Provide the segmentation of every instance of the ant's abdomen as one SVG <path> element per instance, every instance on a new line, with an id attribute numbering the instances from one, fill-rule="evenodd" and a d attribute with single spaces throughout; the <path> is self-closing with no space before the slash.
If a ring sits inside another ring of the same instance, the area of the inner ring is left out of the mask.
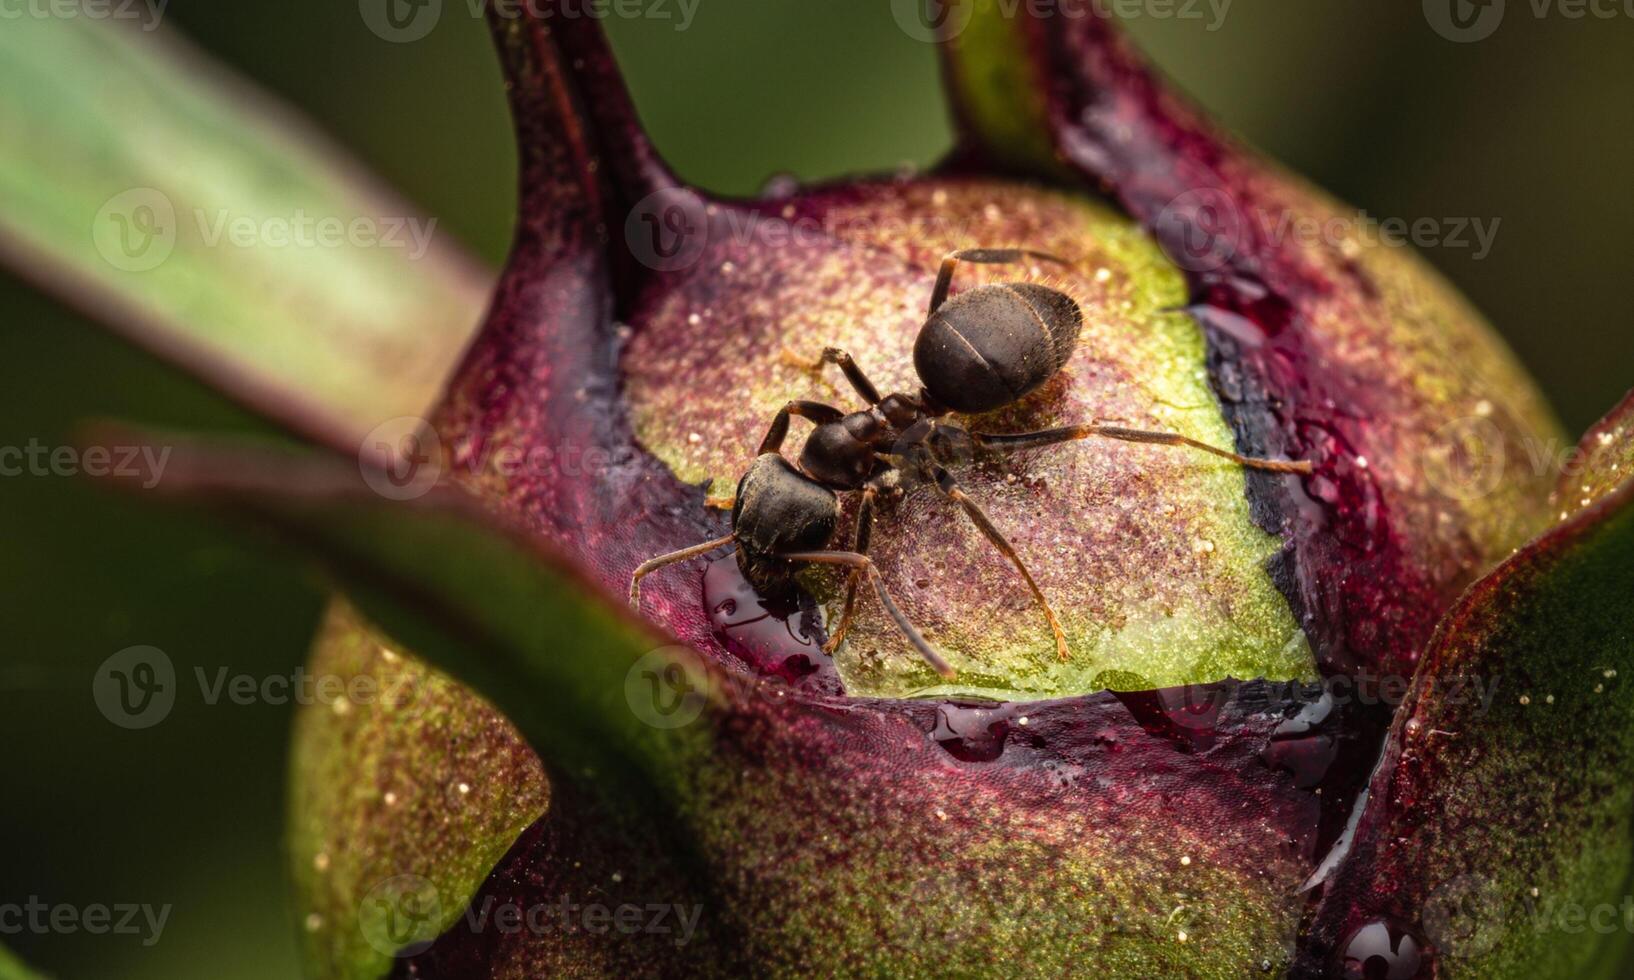
<path id="1" fill-rule="evenodd" d="M 944 304 L 926 323 L 915 342 L 914 357 L 916 369 L 927 391 L 936 401 L 958 412 L 977 413 L 996 409 L 1025 397 L 1052 377 L 1069 359 L 1083 324 L 1078 304 L 1065 294 L 1036 283 L 987 285 L 958 295 Z"/>

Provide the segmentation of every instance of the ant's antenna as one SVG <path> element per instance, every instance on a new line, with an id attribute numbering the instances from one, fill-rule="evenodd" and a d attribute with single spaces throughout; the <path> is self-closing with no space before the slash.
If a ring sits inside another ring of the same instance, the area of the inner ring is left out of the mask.
<path id="1" fill-rule="evenodd" d="M 639 612 L 640 606 L 640 582 L 647 575 L 665 566 L 699 556 L 717 548 L 734 543 L 734 536 L 729 534 L 722 537 L 651 559 L 639 565 L 632 575 L 629 596 L 630 605 Z"/>

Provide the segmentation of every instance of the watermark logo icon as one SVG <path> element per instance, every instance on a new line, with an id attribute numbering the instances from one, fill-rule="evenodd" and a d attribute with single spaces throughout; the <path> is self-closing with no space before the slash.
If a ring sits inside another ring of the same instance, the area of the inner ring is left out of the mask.
<path id="1" fill-rule="evenodd" d="M 1243 242 L 1244 219 L 1230 196 L 1222 189 L 1204 187 L 1188 191 L 1172 199 L 1158 215 L 1154 228 L 1158 240 L 1173 262 L 1187 272 L 1207 272 L 1221 269 L 1231 261 Z"/>
<path id="2" fill-rule="evenodd" d="M 633 665 L 626 675 L 625 692 L 627 701 L 633 713 L 646 724 L 658 729 L 673 729 L 686 726 L 699 718 L 707 700 L 708 678 L 697 664 L 696 653 L 683 646 L 667 646 L 648 652 Z"/>
<path id="3" fill-rule="evenodd" d="M 915 40 L 926 43 L 934 43 L 959 36 L 969 24 L 972 16 L 973 4 L 956 0 L 891 0 L 891 12 L 901 30 Z"/>
<path id="4" fill-rule="evenodd" d="M 635 258 L 649 268 L 659 271 L 674 271 L 693 266 L 702 255 L 709 239 L 708 210 L 702 198 L 690 189 L 666 188 L 647 196 L 632 209 L 625 223 L 626 242 Z"/>
<path id="5" fill-rule="evenodd" d="M 359 0 L 359 11 L 366 25 L 378 37 L 392 43 L 409 43 L 423 39 L 437 26 L 442 14 L 443 0 Z"/>
<path id="6" fill-rule="evenodd" d="M 128 272 L 145 272 L 157 268 L 169 258 L 176 244 L 178 223 L 174 205 L 164 193 L 153 188 L 135 188 L 121 193 L 108 200 L 97 212 L 92 225 L 92 241 L 99 254 L 114 268 Z"/>
<path id="7" fill-rule="evenodd" d="M 364 437 L 359 450 L 359 470 L 366 484 L 380 496 L 397 501 L 415 499 L 430 491 L 440 478 L 443 467 L 441 444 L 429 422 L 419 417 L 401 416 L 383 422 Z"/>
<path id="8" fill-rule="evenodd" d="M 427 879 L 417 874 L 401 874 L 377 883 L 364 897 L 359 908 L 359 928 L 368 944 L 383 955 L 398 957 L 412 957 L 430 948 L 441 930 L 442 908 L 438 889 Z"/>
<path id="9" fill-rule="evenodd" d="M 176 700 L 176 677 L 173 663 L 161 649 L 150 646 L 132 646 L 115 653 L 101 664 L 94 675 L 92 687 L 93 698 L 100 711 L 110 722 L 127 729 L 144 729 L 159 724 L 170 712 Z"/>
<path id="10" fill-rule="evenodd" d="M 1506 0 L 1423 0 L 1423 12 L 1428 23 L 1440 36 L 1456 43 L 1471 43 L 1490 37 L 1497 29 L 1504 17 Z"/>
<path id="11" fill-rule="evenodd" d="M 1427 484 L 1449 499 L 1464 501 L 1479 499 L 1494 492 L 1502 480 L 1506 467 L 1506 442 L 1502 430 L 1489 417 L 1469 416 L 1449 421 L 1436 431 L 1424 456 L 1422 467 Z"/>
<path id="12" fill-rule="evenodd" d="M 911 436 L 906 432 L 895 440 L 891 448 L 892 454 L 905 459 L 920 460 L 939 465 L 948 470 L 955 470 L 973 464 L 976 458 L 976 447 L 974 438 L 963 426 L 951 424 L 939 424 L 933 429 L 928 438 L 922 440 L 916 435 Z"/>
<path id="13" fill-rule="evenodd" d="M 1156 692 L 1156 696 L 1168 720 L 1178 729 L 1190 732 L 1205 733 L 1212 731 L 1216 728 L 1220 711 L 1230 698 L 1231 691 L 1225 684 L 1189 684 L 1178 687 L 1161 689 Z"/>
<path id="14" fill-rule="evenodd" d="M 1501 894 L 1496 884 L 1479 875 L 1465 874 L 1449 880 L 1436 888 L 1426 900 L 1422 917 L 1425 934 L 1441 955 L 1456 958 L 1479 956 L 1492 948 L 1504 923 L 1504 908 Z"/>

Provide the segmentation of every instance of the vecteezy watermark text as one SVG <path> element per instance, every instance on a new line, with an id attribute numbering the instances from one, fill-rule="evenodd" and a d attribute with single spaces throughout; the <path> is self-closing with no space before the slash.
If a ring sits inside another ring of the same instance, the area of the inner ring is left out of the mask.
<path id="1" fill-rule="evenodd" d="M 554 933 L 626 936 L 643 935 L 671 936 L 676 947 L 686 946 L 695 935 L 702 915 L 702 905 L 665 902 L 578 902 L 563 894 L 553 901 L 522 902 L 501 900 L 490 894 L 466 906 L 462 914 L 451 923 L 444 923 L 443 912 L 448 908 L 435 884 L 419 874 L 400 874 L 376 883 L 360 903 L 358 921 L 366 942 L 387 956 L 402 957 L 417 955 L 432 946 L 444 931 L 463 930 L 475 935 L 489 934 L 546 936 Z M 623 879 L 615 872 L 615 883 Z"/>
<path id="2" fill-rule="evenodd" d="M 233 674 L 228 667 L 223 666 L 210 673 L 203 667 L 194 667 L 194 674 L 203 702 L 211 707 L 225 702 L 241 706 L 264 704 L 333 705 L 337 703 L 368 705 L 379 703 L 396 707 L 407 704 L 415 695 L 416 678 L 404 672 L 388 682 L 369 674 L 359 674 L 348 677 L 332 674 L 314 674 L 299 666 L 289 674 L 276 674 L 259 677 L 242 673 Z"/>
<path id="3" fill-rule="evenodd" d="M 1573 897 L 1549 894 L 1539 887 L 1516 886 L 1482 874 L 1466 873 L 1442 882 L 1427 896 L 1421 918 L 1427 938 L 1434 944 L 1438 956 L 1456 959 L 1479 957 L 1492 950 L 1503 937 L 1527 928 L 1537 935 L 1552 933 L 1575 935 L 1590 933 L 1603 936 L 1619 933 L 1634 934 L 1634 896 L 1624 895 L 1618 902 L 1606 901 L 1585 904 Z"/>
<path id="4" fill-rule="evenodd" d="M 492 14 L 500 19 L 511 20 L 525 17 L 548 24 L 552 21 L 617 19 L 624 20 L 648 20 L 673 23 L 675 32 L 685 31 L 692 25 L 701 0 L 492 0 Z M 394 43 L 408 43 L 424 39 L 440 23 L 446 7 L 462 8 L 467 17 L 480 20 L 488 10 L 488 0 L 358 0 L 359 13 L 368 29 L 383 40 Z"/>
<path id="5" fill-rule="evenodd" d="M 827 214 L 819 216 L 800 213 L 792 203 L 774 201 L 727 207 L 711 203 L 689 188 L 666 188 L 641 199 L 627 214 L 624 223 L 625 242 L 632 256 L 645 267 L 664 272 L 686 269 L 723 250 L 826 249 L 833 240 L 940 240 L 977 243 L 991 240 L 1002 214 L 995 206 L 967 213 L 941 208 L 945 194 L 932 195 L 931 202 L 938 212 L 905 217 L 886 215 Z"/>
<path id="6" fill-rule="evenodd" d="M 607 471 L 624 457 L 601 446 L 569 443 L 520 446 L 496 440 L 462 439 L 451 445 L 445 444 L 428 421 L 416 416 L 400 416 L 381 423 L 365 436 L 358 449 L 359 468 L 366 485 L 383 497 L 394 500 L 416 499 L 430 491 L 446 473 L 493 474 L 509 479 L 526 476 L 542 479 L 577 478 Z"/>
<path id="7" fill-rule="evenodd" d="M 1205 30 L 1213 32 L 1222 28 L 1234 0 L 995 0 L 997 15 L 1006 20 L 1021 18 L 1047 22 L 1113 16 L 1126 21 L 1134 19 L 1208 21 Z M 892 15 L 903 32 L 916 40 L 929 43 L 957 38 L 970 25 L 975 5 L 969 0 L 890 0 Z"/>
<path id="8" fill-rule="evenodd" d="M 0 935 L 71 935 L 76 934 L 141 936 L 143 947 L 151 947 L 159 941 L 172 910 L 169 903 L 157 907 L 146 903 L 92 903 L 81 906 L 68 903 L 52 903 L 31 895 L 24 903 L 0 903 Z"/>
<path id="9" fill-rule="evenodd" d="M 147 272 L 165 264 L 181 240 L 207 249 L 298 249 L 302 250 L 401 249 L 410 260 L 420 260 L 429 252 L 439 219 L 410 215 L 318 215 L 298 207 L 286 213 L 252 214 L 224 208 L 193 208 L 189 228 L 169 196 L 154 188 L 133 188 L 112 197 L 99 210 L 92 224 L 92 241 L 101 256 L 114 268 L 128 272 Z"/>
<path id="10" fill-rule="evenodd" d="M 1504 20 L 1509 7 L 1509 0 L 1422 0 L 1423 15 L 1434 31 L 1448 40 L 1460 43 L 1470 43 L 1486 39 L 1496 32 Z M 1534 19 L 1558 18 L 1564 20 L 1608 20 L 1620 18 L 1634 19 L 1634 0 L 1526 0 L 1525 6 Z"/>
<path id="11" fill-rule="evenodd" d="M 349 676 L 311 672 L 300 666 L 288 674 L 254 675 L 233 672 L 224 665 L 211 670 L 195 665 L 192 673 L 201 700 L 206 706 L 263 704 L 277 706 L 289 704 L 326 706 L 341 713 L 355 706 L 382 705 L 395 708 L 411 703 L 418 695 L 419 675 L 406 671 L 384 677 L 365 672 Z M 173 708 L 180 691 L 173 661 L 162 649 L 144 645 L 125 648 L 106 659 L 93 676 L 92 695 L 100 711 L 110 722 L 128 729 L 149 728 L 164 720 Z"/>
<path id="12" fill-rule="evenodd" d="M 692 940 L 702 914 L 702 905 L 671 903 L 623 903 L 611 906 L 597 902 L 583 903 L 574 902 L 564 895 L 554 901 L 523 905 L 513 902 L 500 902 L 492 896 L 486 896 L 477 906 L 467 908 L 463 921 L 474 934 L 490 930 L 500 934 L 518 934 L 523 932 L 538 935 L 554 932 L 627 935 L 646 934 L 675 936 L 675 946 L 684 946 Z"/>
<path id="13" fill-rule="evenodd" d="M 46 20 L 124 20 L 138 22 L 142 30 L 150 32 L 159 26 L 170 0 L 0 0 L 0 21 L 29 19 Z"/>
<path id="14" fill-rule="evenodd" d="M 143 489 L 151 489 L 160 482 L 173 448 L 148 445 L 88 446 L 48 445 L 35 437 L 23 445 L 0 446 L 0 477 L 71 477 L 82 475 L 93 477 L 115 477 L 126 480 L 139 480 Z"/>
<path id="15" fill-rule="evenodd" d="M 1377 217 L 1364 210 L 1318 216 L 1283 208 L 1242 207 L 1233 195 L 1220 188 L 1199 187 L 1176 196 L 1165 205 L 1154 223 L 1154 230 L 1170 260 L 1190 272 L 1206 272 L 1224 268 L 1246 247 L 1297 245 L 1345 250 L 1378 246 L 1432 248 L 1470 251 L 1474 259 L 1482 260 L 1491 252 L 1502 219 L 1466 216 L 1424 217 Z"/>

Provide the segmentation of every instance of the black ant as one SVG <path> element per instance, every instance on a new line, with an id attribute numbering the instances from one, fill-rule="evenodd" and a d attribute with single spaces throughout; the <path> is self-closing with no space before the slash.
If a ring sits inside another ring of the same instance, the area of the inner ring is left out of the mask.
<path id="1" fill-rule="evenodd" d="M 763 583 L 789 575 L 801 563 L 837 564 L 851 568 L 841 619 L 824 649 L 836 650 L 849 628 L 859 579 L 867 575 L 883 607 L 918 651 L 945 678 L 955 673 L 894 603 L 874 562 L 866 556 L 877 497 L 920 484 L 932 485 L 962 508 L 981 532 L 1016 568 L 1046 615 L 1062 661 L 1070 656 L 1060 622 L 1017 552 L 943 466 L 965 441 L 979 450 L 1016 451 L 1093 437 L 1194 448 L 1258 469 L 1309 475 L 1312 464 L 1251 458 L 1172 433 L 1137 430 L 1093 423 L 1014 434 L 972 432 L 937 421 L 953 413 L 978 414 L 1009 406 L 1041 387 L 1066 364 L 1083 325 L 1081 307 L 1065 293 L 1033 282 L 989 284 L 946 298 L 958 263 L 1006 264 L 1026 258 L 1071 265 L 1055 256 L 1024 249 L 973 249 L 951 252 L 942 263 L 925 321 L 914 344 L 914 366 L 923 386 L 917 395 L 898 393 L 882 396 L 846 351 L 828 347 L 815 362 L 806 363 L 785 352 L 785 359 L 811 371 L 835 364 L 869 408 L 849 413 L 815 401 L 791 401 L 778 412 L 733 497 L 709 503 L 731 509 L 732 534 L 643 562 L 632 575 L 630 600 L 638 608 L 640 579 L 659 568 L 735 543 L 740 566 L 751 582 Z M 825 551 L 841 516 L 837 492 L 860 491 L 861 499 L 850 551 Z M 780 454 L 794 415 L 814 423 L 795 466 Z"/>

